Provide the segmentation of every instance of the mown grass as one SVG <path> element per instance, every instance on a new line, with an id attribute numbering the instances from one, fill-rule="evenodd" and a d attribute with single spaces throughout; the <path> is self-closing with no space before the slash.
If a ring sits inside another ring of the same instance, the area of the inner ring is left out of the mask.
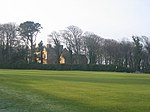
<path id="1" fill-rule="evenodd" d="M 104 72 L 93 72 L 71 71 L 51 71 L 29 70 L 0 70 L 0 112 L 150 112 L 150 74 L 130 74 L 126 73 Z"/>

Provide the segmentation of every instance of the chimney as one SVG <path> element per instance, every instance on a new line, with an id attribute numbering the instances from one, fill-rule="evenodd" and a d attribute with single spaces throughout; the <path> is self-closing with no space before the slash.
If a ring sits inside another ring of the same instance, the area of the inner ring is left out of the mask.
<path id="1" fill-rule="evenodd" d="M 51 44 L 47 44 L 47 48 L 51 48 Z"/>

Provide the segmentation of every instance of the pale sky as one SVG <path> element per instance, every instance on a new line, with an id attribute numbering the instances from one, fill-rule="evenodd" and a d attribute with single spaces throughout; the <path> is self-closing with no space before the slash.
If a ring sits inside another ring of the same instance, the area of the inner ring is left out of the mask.
<path id="1" fill-rule="evenodd" d="M 74 25 L 79 27 L 84 31 L 90 31 L 95 33 L 104 38 L 112 38 L 117 40 L 121 40 L 125 37 L 130 39 L 132 35 L 142 36 L 143 35 L 150 37 L 150 0 L 0 0 L 0 22 L 1 24 L 10 22 L 14 22 L 18 24 L 19 24 L 26 21 L 31 21 L 38 22 L 41 24 L 43 28 L 37 38 L 38 42 L 43 39 L 45 45 L 47 41 L 47 35 L 51 33 L 53 31 L 62 30 L 66 28 L 66 27 L 70 25 Z"/>

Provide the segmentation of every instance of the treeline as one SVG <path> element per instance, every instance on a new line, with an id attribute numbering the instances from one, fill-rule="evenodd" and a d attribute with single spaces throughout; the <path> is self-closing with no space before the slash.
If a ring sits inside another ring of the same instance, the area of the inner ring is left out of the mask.
<path id="1" fill-rule="evenodd" d="M 140 37 L 138 36 L 132 36 L 132 41 L 133 42 L 124 40 L 119 42 L 113 39 L 105 39 L 93 33 L 89 32 L 83 32 L 79 27 L 75 26 L 70 26 L 63 30 L 51 32 L 49 36 L 49 40 L 53 43 L 55 48 L 59 48 L 60 44 L 65 44 L 67 49 L 68 49 L 70 56 L 69 55 L 70 64 L 72 64 L 72 55 L 76 53 L 76 64 L 80 64 L 81 60 L 80 55 L 83 54 L 87 56 L 88 60 L 88 64 L 95 65 L 116 65 L 116 66 L 129 68 L 135 71 L 147 71 L 148 73 L 150 66 L 150 38 L 149 38 L 145 36 Z M 59 52 L 59 49 L 56 49 L 56 52 Z"/>
<path id="2" fill-rule="evenodd" d="M 91 65 L 112 65 L 116 67 L 121 67 L 128 68 L 135 71 L 139 71 L 150 72 L 149 67 L 150 69 L 150 38 L 149 38 L 145 36 L 140 37 L 138 36 L 132 36 L 132 41 L 120 41 L 120 42 L 113 39 L 105 39 L 93 33 L 89 32 L 83 32 L 79 27 L 75 26 L 70 26 L 66 28 L 66 29 L 58 31 L 51 32 L 48 39 L 48 43 L 53 44 L 57 57 L 57 61 L 59 64 L 60 60 L 60 56 L 62 52 L 62 49 L 60 49 L 61 45 L 65 45 L 66 48 L 69 53 L 68 58 L 68 64 L 72 65 L 73 63 L 73 58 L 72 60 L 73 55 L 77 57 L 75 59 L 76 64 L 81 64 L 81 60 L 80 56 L 85 55 L 88 59 L 88 64 Z M 28 21 L 24 22 L 19 25 L 13 24 L 15 23 L 0 24 L 0 65 L 2 65 L 25 64 L 37 63 L 36 60 L 37 57 L 35 51 L 41 52 L 41 56 L 40 58 L 42 64 L 43 60 L 42 53 L 44 46 L 41 40 L 41 42 L 37 44 L 36 41 L 36 37 L 42 28 L 42 26 L 38 23 L 36 23 L 31 21 Z"/>
<path id="3" fill-rule="evenodd" d="M 42 28 L 40 24 L 39 23 L 35 23 L 31 21 L 27 21 L 23 23 L 22 23 L 19 25 L 17 25 L 14 23 L 0 24 L 0 64 L 7 65 L 17 63 L 33 63 L 36 57 L 35 57 L 36 39 L 37 34 L 39 33 L 41 28 Z"/>

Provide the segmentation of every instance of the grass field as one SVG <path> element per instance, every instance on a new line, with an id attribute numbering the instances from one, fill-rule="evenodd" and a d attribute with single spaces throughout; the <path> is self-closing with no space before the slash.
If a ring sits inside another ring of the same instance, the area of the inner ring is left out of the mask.
<path id="1" fill-rule="evenodd" d="M 150 112 L 150 74 L 135 74 L 104 72 L 93 72 L 71 71 L 51 71 L 29 70 L 0 70 L 0 112 Z"/>

